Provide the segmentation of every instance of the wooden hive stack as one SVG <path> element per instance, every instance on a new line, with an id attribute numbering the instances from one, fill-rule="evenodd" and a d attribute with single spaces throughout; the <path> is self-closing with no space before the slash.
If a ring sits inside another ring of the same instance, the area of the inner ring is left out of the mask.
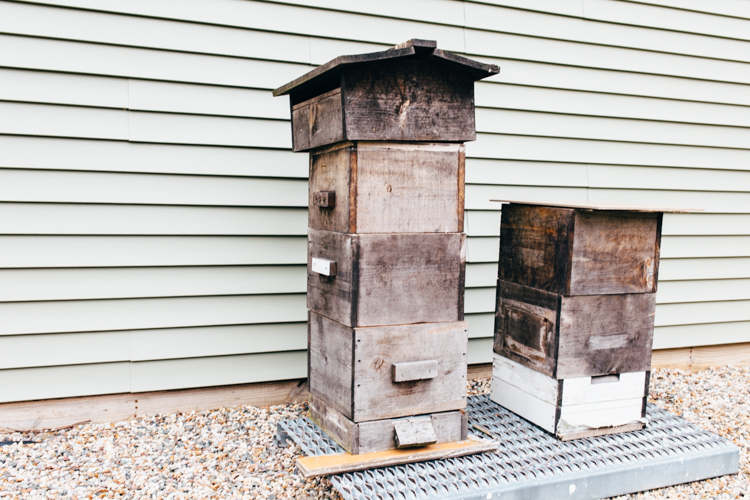
<path id="1" fill-rule="evenodd" d="M 507 202 L 502 211 L 494 345 L 492 400 L 565 440 L 640 429 L 644 426 L 651 360 L 662 220 L 663 212 L 678 210 L 658 208 L 617 206 L 588 203 L 570 204 L 527 202 Z"/>
<path id="2" fill-rule="evenodd" d="M 498 73 L 498 68 L 438 50 L 434 41 L 412 40 L 384 52 L 340 57 L 274 91 L 274 95 L 290 94 L 294 151 L 310 152 L 308 256 L 308 369 L 311 417 L 320 427 L 352 454 L 462 440 L 466 437 L 465 401 L 467 325 L 463 320 L 465 255 L 464 214 L 464 142 L 475 139 L 473 81 Z"/>

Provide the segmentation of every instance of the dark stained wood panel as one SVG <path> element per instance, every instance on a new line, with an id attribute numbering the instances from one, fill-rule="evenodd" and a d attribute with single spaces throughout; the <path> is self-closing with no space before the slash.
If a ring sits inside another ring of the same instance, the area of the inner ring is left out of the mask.
<path id="1" fill-rule="evenodd" d="M 551 377 L 555 375 L 557 356 L 558 318 L 561 296 L 533 288 L 499 280 L 497 287 L 497 299 L 494 343 L 493 348 L 494 352 L 534 369 Z"/>
<path id="2" fill-rule="evenodd" d="M 356 191 L 357 166 L 356 149 L 352 143 L 341 143 L 338 147 L 310 154 L 308 227 L 316 229 L 346 233 L 356 233 Z M 313 196 L 320 191 L 335 191 L 336 204 L 332 207 L 321 207 L 313 204 Z"/>
<path id="3" fill-rule="evenodd" d="M 293 142 L 293 151 L 309 151 L 343 141 L 363 141 L 462 142 L 475 140 L 474 80 L 465 73 L 450 69 L 445 63 L 455 56 L 438 60 L 421 57 L 398 59 L 375 60 L 366 64 L 341 68 L 339 74 L 326 76 L 319 86 L 291 94 Z M 488 72 L 480 71 L 485 77 L 498 71 L 497 67 Z"/>
<path id="4" fill-rule="evenodd" d="M 359 235 L 359 286 L 357 304 L 357 326 L 372 326 L 435 322 L 463 321 L 463 278 L 465 270 L 465 252 L 466 236 L 461 233 L 424 233 L 420 234 Z"/>
<path id="5" fill-rule="evenodd" d="M 508 282 L 498 281 L 494 347 L 494 352 L 546 375 L 558 379 L 646 371 L 650 371 L 655 307 L 655 294 L 617 294 L 567 297 Z"/>
<path id="6" fill-rule="evenodd" d="M 466 237 L 463 233 L 349 234 L 308 229 L 308 309 L 348 326 L 376 326 L 436 322 L 463 321 L 463 287 L 465 272 L 465 251 Z M 313 257 L 337 261 L 337 276 L 329 277 L 312 272 L 310 265 Z"/>
<path id="7" fill-rule="evenodd" d="M 475 141 L 474 83 L 459 72 L 447 71 L 442 67 L 426 60 L 404 59 L 345 69 L 342 75 L 342 91 L 345 105 L 345 136 L 349 140 L 440 141 L 452 142 Z"/>
<path id="8" fill-rule="evenodd" d="M 307 308 L 347 326 L 352 326 L 357 324 L 356 314 L 357 310 L 359 266 L 357 235 L 350 235 L 343 233 L 308 229 Z M 337 275 L 332 277 L 325 276 L 312 272 L 311 267 L 313 257 L 335 261 L 337 266 Z"/>
<path id="9" fill-rule="evenodd" d="M 501 217 L 501 228 L 498 279 L 564 295 L 567 290 L 574 225 L 574 210 L 565 208 L 535 207 L 511 204 L 504 207 Z"/>
<path id="10" fill-rule="evenodd" d="M 655 292 L 654 293 L 629 294 L 563 297 L 560 312 L 558 358 L 556 378 L 561 379 L 576 377 L 646 371 L 650 371 L 653 336 L 655 304 Z"/>
<path id="11" fill-rule="evenodd" d="M 501 232 L 498 278 L 504 280 L 566 296 L 608 294 L 645 293 L 655 292 L 657 283 L 662 213 L 645 212 L 604 211 L 515 204 L 505 205 L 501 218 Z"/>
<path id="12" fill-rule="evenodd" d="M 657 287 L 658 253 L 662 213 L 646 213 L 577 211 L 575 217 L 575 232 L 573 242 L 569 292 L 566 295 L 587 295 L 655 292 Z"/>
<path id="13" fill-rule="evenodd" d="M 338 142 L 344 139 L 342 116 L 341 89 L 336 89 L 298 104 L 292 107 L 293 151 L 304 151 Z"/>
<path id="14" fill-rule="evenodd" d="M 437 42 L 433 40 L 410 39 L 384 51 L 352 55 L 342 55 L 316 68 L 302 76 L 274 90 L 272 95 L 277 96 L 289 94 L 293 103 L 297 103 L 324 92 L 334 87 L 344 69 L 355 69 L 379 61 L 396 60 L 406 58 L 419 58 L 443 67 L 445 71 L 463 74 L 464 78 L 474 81 L 499 73 L 500 69 L 495 65 L 486 64 L 455 54 L 437 48 Z"/>

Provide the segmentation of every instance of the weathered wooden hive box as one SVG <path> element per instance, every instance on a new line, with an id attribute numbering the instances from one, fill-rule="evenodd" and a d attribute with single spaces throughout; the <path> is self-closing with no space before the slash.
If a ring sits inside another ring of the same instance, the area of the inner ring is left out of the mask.
<path id="1" fill-rule="evenodd" d="M 275 91 L 275 95 L 290 94 L 294 150 L 310 152 L 308 247 L 308 365 L 311 418 L 348 451 L 355 454 L 459 440 L 466 438 L 465 399 L 468 333 L 463 313 L 465 263 L 464 206 L 464 141 L 475 139 L 473 81 L 498 73 L 498 68 L 441 51 L 433 41 L 411 40 L 384 52 L 339 57 Z"/>
<path id="2" fill-rule="evenodd" d="M 663 212 L 670 209 L 598 205 L 590 203 L 571 204 L 510 202 L 502 210 L 494 344 L 492 399 L 565 440 L 643 428 L 651 362 L 655 306 Z"/>

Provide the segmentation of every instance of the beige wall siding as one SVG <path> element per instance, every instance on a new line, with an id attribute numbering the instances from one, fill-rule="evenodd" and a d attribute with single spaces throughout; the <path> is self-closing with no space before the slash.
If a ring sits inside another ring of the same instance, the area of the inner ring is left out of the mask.
<path id="1" fill-rule="evenodd" d="M 665 216 L 654 347 L 666 348 L 750 341 L 750 9 L 741 1 L 492 0 L 478 1 L 433 0 L 358 2 L 339 0 L 294 1 L 208 0 L 48 0 L 44 2 L 0 2 L 0 281 L 0 402 L 235 384 L 305 376 L 305 263 L 307 156 L 292 153 L 287 99 L 273 99 L 269 91 L 338 55 L 379 50 L 410 38 L 437 39 L 440 47 L 501 66 L 501 74 L 476 85 L 478 140 L 467 147 L 467 230 L 469 234 L 466 309 L 470 330 L 470 363 L 490 362 L 500 207 L 489 198 L 607 201 L 706 208 L 706 213 Z"/>

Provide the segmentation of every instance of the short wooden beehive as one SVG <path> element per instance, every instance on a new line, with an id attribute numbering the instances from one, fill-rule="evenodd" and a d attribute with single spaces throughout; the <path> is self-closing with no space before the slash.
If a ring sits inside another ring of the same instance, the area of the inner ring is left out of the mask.
<path id="1" fill-rule="evenodd" d="M 673 209 L 580 203 L 574 204 L 523 202 L 507 202 L 502 211 L 495 326 L 492 399 L 565 440 L 642 428 L 650 373 L 662 220 L 663 213 Z"/>
<path id="2" fill-rule="evenodd" d="M 339 57 L 275 91 L 275 95 L 290 94 L 294 151 L 310 151 L 310 175 L 308 247 L 308 364 L 311 418 L 348 451 L 355 454 L 460 440 L 466 438 L 465 395 L 468 332 L 463 317 L 465 259 L 464 210 L 464 141 L 475 139 L 473 81 L 498 73 L 498 68 L 438 50 L 434 41 L 413 40 L 379 53 Z"/>

